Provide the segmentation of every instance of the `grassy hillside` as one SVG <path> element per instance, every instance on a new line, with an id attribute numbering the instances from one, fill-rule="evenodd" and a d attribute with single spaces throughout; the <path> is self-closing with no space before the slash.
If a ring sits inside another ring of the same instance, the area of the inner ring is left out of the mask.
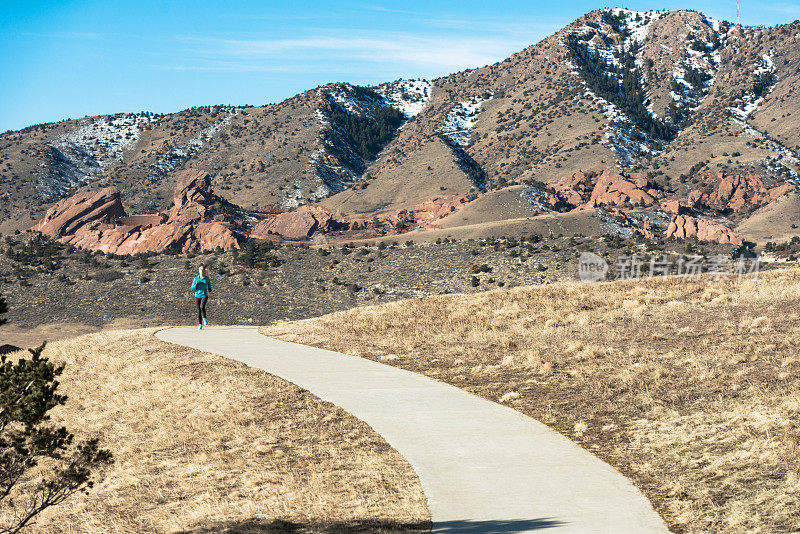
<path id="1" fill-rule="evenodd" d="M 760 245 L 770 241 L 779 243 L 789 241 L 795 236 L 800 235 L 800 229 L 798 225 L 800 221 L 800 196 L 790 195 L 776 201 L 760 209 L 736 227 L 736 231 L 744 238 Z"/>
<path id="2" fill-rule="evenodd" d="M 101 482 L 87 495 L 76 495 L 61 506 L 48 510 L 34 526 L 36 533 L 237 532 L 417 532 L 429 529 L 429 516 L 419 480 L 405 460 L 363 422 L 283 380 L 222 357 L 165 343 L 153 337 L 153 329 L 92 334 L 53 343 L 45 351 L 52 360 L 67 363 L 60 387 L 70 397 L 66 405 L 54 410 L 54 422 L 100 438 L 116 459 Z"/>
<path id="3" fill-rule="evenodd" d="M 586 285 L 574 282 L 496 290 L 481 294 L 437 296 L 356 309 L 263 329 L 264 334 L 366 357 L 422 373 L 515 408 L 557 429 L 621 470 L 642 489 L 675 532 L 796 532 L 800 527 L 800 388 L 795 380 L 800 369 L 800 270 L 763 273 L 758 281 L 659 279 Z"/>

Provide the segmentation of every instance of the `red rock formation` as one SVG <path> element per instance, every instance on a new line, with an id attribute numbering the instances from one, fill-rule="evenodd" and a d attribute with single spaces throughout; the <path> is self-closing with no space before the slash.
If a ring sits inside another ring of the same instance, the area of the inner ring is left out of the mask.
<path id="1" fill-rule="evenodd" d="M 82 192 L 60 201 L 51 207 L 46 213 L 43 219 L 33 228 L 46 235 L 56 238 L 73 234 L 88 224 L 97 221 L 106 221 L 110 222 L 126 215 L 117 189 L 113 187 L 108 187 L 96 192 Z"/>
<path id="2" fill-rule="evenodd" d="M 655 203 L 656 199 L 651 193 L 645 190 L 648 185 L 646 178 L 640 175 L 627 177 L 605 170 L 598 179 L 594 187 L 590 198 L 585 207 L 591 208 L 603 206 L 624 206 L 630 204 L 641 206 L 649 206 Z M 658 192 L 651 189 L 653 193 L 658 194 Z"/>
<path id="3" fill-rule="evenodd" d="M 435 228 L 432 222 L 453 212 L 465 201 L 465 197 L 455 196 L 438 198 L 400 210 L 389 216 L 366 218 L 337 219 L 330 211 L 318 206 L 303 206 L 292 211 L 278 214 L 263 220 L 256 224 L 250 234 L 250 238 L 263 239 L 282 239 L 296 241 L 309 239 L 316 233 L 323 233 L 335 230 L 372 231 L 384 234 L 414 229 Z"/>
<path id="4" fill-rule="evenodd" d="M 649 218 L 645 217 L 642 222 L 641 232 L 644 237 L 651 240 L 655 238 L 655 235 Z"/>
<path id="5" fill-rule="evenodd" d="M 279 214 L 273 217 L 261 221 L 255 225 L 249 237 L 260 239 L 269 239 L 274 236 L 289 240 L 305 240 L 311 237 L 317 231 L 325 232 L 330 231 L 336 222 L 331 213 L 324 208 L 316 206 L 302 206 L 296 210 Z"/>
<path id="6" fill-rule="evenodd" d="M 553 186 L 554 193 L 548 197 L 548 203 L 556 209 L 572 209 L 576 208 L 589 209 L 600 207 L 619 207 L 629 205 L 649 206 L 655 203 L 660 194 L 657 190 L 650 188 L 646 176 L 639 174 L 624 175 L 615 173 L 606 169 L 586 172 L 577 172 Z"/>
<path id="7" fill-rule="evenodd" d="M 593 187 L 592 178 L 592 173 L 585 173 L 578 171 L 568 178 L 562 180 L 554 185 L 554 194 L 548 197 L 548 201 L 555 209 L 565 205 L 572 208 L 582 205 L 590 198 Z"/>
<path id="8" fill-rule="evenodd" d="M 722 243 L 742 244 L 742 238 L 737 235 L 729 228 L 721 224 L 708 219 L 693 217 L 695 216 L 673 214 L 673 216 L 665 234 L 666 237 L 673 237 L 685 239 L 694 237 L 700 241 L 708 241 Z"/>
<path id="9" fill-rule="evenodd" d="M 205 205 L 212 202 L 212 197 L 210 189 L 210 176 L 204 171 L 192 169 L 188 169 L 183 171 L 179 174 L 173 197 L 174 205 L 172 212 L 177 213 L 183 208 L 191 204 L 196 204 Z"/>
<path id="10" fill-rule="evenodd" d="M 197 225 L 194 229 L 193 234 L 193 239 L 197 242 L 197 247 L 201 250 L 214 250 L 220 248 L 227 250 L 238 248 L 239 244 L 229 225 L 223 222 L 214 221 L 212 222 L 204 222 Z"/>
<path id="11" fill-rule="evenodd" d="M 710 173 L 704 176 L 704 186 L 700 189 L 691 192 L 687 204 L 694 209 L 710 208 L 719 211 L 731 212 L 737 215 L 747 213 L 772 201 L 794 190 L 794 185 L 784 183 L 768 188 L 765 184 L 761 176 L 749 170 L 739 170 L 725 173 Z"/>
<path id="12" fill-rule="evenodd" d="M 678 199 L 669 199 L 661 202 L 661 209 L 668 213 L 673 214 L 683 214 L 687 212 L 687 209 L 682 205 Z"/>
<path id="13" fill-rule="evenodd" d="M 455 211 L 466 200 L 462 197 L 456 196 L 454 197 L 438 198 L 400 210 L 393 215 L 387 218 L 388 222 L 395 223 L 401 221 L 409 225 L 420 225 L 443 217 Z"/>
<path id="14" fill-rule="evenodd" d="M 179 177 L 174 196 L 174 206 L 167 214 L 125 215 L 118 192 L 112 187 L 93 194 L 80 193 L 58 203 L 51 208 L 35 229 L 60 241 L 82 248 L 123 255 L 171 250 L 189 251 L 198 250 L 230 249 L 238 246 L 238 242 L 217 201 L 210 191 L 210 181 L 206 172 L 189 169 L 182 172 Z"/>
<path id="15" fill-rule="evenodd" d="M 169 214 L 169 222 L 191 223 L 199 222 L 205 219 L 208 206 L 214 203 L 210 190 L 210 177 L 206 172 L 192 169 L 187 169 L 180 174 L 174 193 L 174 205 Z"/>
<path id="16" fill-rule="evenodd" d="M 115 223 L 120 226 L 143 227 L 148 227 L 165 223 L 168 218 L 166 214 L 157 213 L 159 214 L 152 214 L 130 215 L 116 218 Z"/>

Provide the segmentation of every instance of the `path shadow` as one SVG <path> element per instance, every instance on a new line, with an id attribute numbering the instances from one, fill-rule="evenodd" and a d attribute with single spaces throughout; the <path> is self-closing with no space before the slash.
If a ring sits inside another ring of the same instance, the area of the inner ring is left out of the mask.
<path id="1" fill-rule="evenodd" d="M 376 533 L 387 534 L 416 533 L 423 534 L 431 531 L 431 524 L 427 522 L 405 523 L 394 521 L 368 520 L 359 520 L 340 522 L 314 522 L 298 523 L 280 520 L 267 521 L 252 519 L 251 520 L 219 522 L 195 529 L 182 531 L 175 534 L 262 534 L 266 533 L 283 534 L 347 534 Z M 470 520 L 437 522 L 432 531 L 435 534 L 508 534 L 547 529 L 564 525 L 564 522 L 547 518 L 519 520 L 474 521 Z"/>
<path id="2" fill-rule="evenodd" d="M 548 518 L 538 518 L 540 519 L 520 520 L 498 520 L 472 521 L 468 520 L 439 522 L 434 525 L 432 532 L 436 534 L 507 534 L 547 529 L 565 525 L 564 522 Z"/>
<path id="3" fill-rule="evenodd" d="M 309 522 L 299 523 L 277 519 L 271 521 L 255 519 L 238 521 L 227 521 L 215 522 L 199 528 L 177 532 L 176 534 L 262 534 L 266 533 L 283 534 L 350 534 L 373 533 L 397 534 L 404 533 L 418 533 L 422 534 L 430 532 L 430 521 L 406 523 L 396 521 L 368 520 Z"/>

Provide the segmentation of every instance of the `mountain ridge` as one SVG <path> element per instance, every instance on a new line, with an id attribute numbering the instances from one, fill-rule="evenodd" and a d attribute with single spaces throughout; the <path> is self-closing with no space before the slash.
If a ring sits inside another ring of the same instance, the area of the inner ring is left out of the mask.
<path id="1" fill-rule="evenodd" d="M 701 174 L 748 168 L 771 185 L 786 181 L 794 183 L 800 170 L 800 134 L 795 119 L 798 100 L 793 86 L 800 74 L 800 55 L 797 50 L 800 22 L 767 28 L 745 28 L 710 19 L 695 11 L 633 12 L 622 8 L 591 11 L 554 34 L 494 64 L 430 80 L 401 80 L 363 88 L 342 81 L 323 85 L 273 105 L 256 107 L 200 107 L 169 115 L 135 114 L 102 116 L 42 125 L 0 135 L 0 194 L 7 202 L 0 215 L 0 230 L 33 225 L 49 203 L 87 187 L 116 185 L 133 211 L 167 210 L 176 173 L 189 166 L 210 172 L 216 194 L 252 213 L 269 213 L 317 202 L 340 218 L 382 216 L 447 195 L 472 199 L 519 184 L 544 190 L 579 171 L 603 167 L 620 172 L 644 173 L 654 185 L 682 199 L 704 184 Z"/>

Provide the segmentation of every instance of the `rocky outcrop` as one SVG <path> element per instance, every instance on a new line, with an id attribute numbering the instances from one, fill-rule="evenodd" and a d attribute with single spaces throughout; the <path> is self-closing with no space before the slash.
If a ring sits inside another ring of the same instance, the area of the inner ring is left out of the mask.
<path id="1" fill-rule="evenodd" d="M 591 196 L 594 185 L 592 181 L 593 172 L 586 173 L 579 171 L 571 176 L 560 181 L 553 186 L 553 193 L 548 196 L 547 202 L 555 209 L 561 210 L 566 209 L 573 209 L 584 204 Z"/>
<path id="2" fill-rule="evenodd" d="M 708 209 L 723 213 L 729 213 L 735 215 L 746 214 L 783 196 L 794 190 L 794 185 L 784 183 L 770 187 L 766 186 L 761 176 L 749 170 L 739 170 L 722 173 L 710 173 L 704 176 L 704 186 L 690 193 L 687 203 L 693 209 L 704 210 Z"/>
<path id="3" fill-rule="evenodd" d="M 688 215 L 679 215 L 677 214 L 672 216 L 670 223 L 665 234 L 666 237 L 673 237 L 681 239 L 695 238 L 700 241 L 706 241 L 722 243 L 742 244 L 742 238 L 735 234 L 735 232 L 723 224 L 704 218 L 699 218 Z"/>
<path id="4" fill-rule="evenodd" d="M 691 211 L 682 205 L 679 200 L 674 198 L 662 201 L 660 205 L 661 209 L 667 213 L 674 215 L 685 214 L 689 213 Z"/>
<path id="5" fill-rule="evenodd" d="M 206 172 L 192 169 L 187 169 L 180 174 L 174 192 L 173 201 L 174 205 L 170 211 L 168 217 L 169 221 L 189 224 L 202 221 L 206 218 L 210 206 L 216 203 L 211 193 L 210 177 Z"/>
<path id="6" fill-rule="evenodd" d="M 395 228 L 400 227 L 404 229 L 426 228 L 430 229 L 435 227 L 434 221 L 452 213 L 465 202 L 465 198 L 458 196 L 452 197 L 444 197 L 438 198 L 397 211 L 394 215 L 383 218 L 382 224 Z"/>
<path id="7" fill-rule="evenodd" d="M 318 206 L 302 206 L 293 211 L 281 213 L 267 218 L 256 224 L 250 234 L 250 238 L 263 239 L 280 239 L 292 241 L 309 240 L 314 234 L 335 231 L 365 231 L 386 235 L 416 229 L 435 229 L 435 221 L 451 213 L 466 201 L 464 197 L 454 196 L 436 198 L 423 203 L 399 210 L 390 215 L 368 218 L 351 218 L 339 219 L 326 209 Z"/>
<path id="8" fill-rule="evenodd" d="M 585 207 L 592 208 L 606 206 L 617 207 L 631 205 L 644 207 L 654 205 L 659 192 L 649 187 L 647 179 L 642 175 L 621 175 L 606 170 L 599 177 L 594 187 L 590 198 Z"/>
<path id="9" fill-rule="evenodd" d="M 646 177 L 640 174 L 619 174 L 607 169 L 578 172 L 556 184 L 553 188 L 552 194 L 548 197 L 548 203 L 555 209 L 589 209 L 601 207 L 650 206 L 656 203 L 656 199 L 660 197 L 660 192 L 650 187 Z"/>
<path id="10" fill-rule="evenodd" d="M 654 230 L 649 218 L 645 217 L 642 222 L 640 230 L 641 234 L 647 239 L 650 240 L 655 239 L 655 235 Z"/>
<path id="11" fill-rule="evenodd" d="M 316 232 L 326 232 L 330 231 L 339 225 L 331 213 L 322 207 L 310 206 L 302 206 L 296 210 L 279 214 L 273 217 L 261 221 L 255 225 L 249 237 L 260 239 L 270 239 L 274 237 L 295 241 L 308 239 Z"/>
<path id="12" fill-rule="evenodd" d="M 113 188 L 107 188 L 95 193 L 80 193 L 59 202 L 50 209 L 35 229 L 62 242 L 83 248 L 121 255 L 177 250 L 184 252 L 195 250 L 205 251 L 220 248 L 227 250 L 238 246 L 238 241 L 226 216 L 223 203 L 211 193 L 209 175 L 202 171 L 188 169 L 179 175 L 174 195 L 174 205 L 168 213 L 137 215 L 126 215 L 118 191 Z"/>
<path id="13" fill-rule="evenodd" d="M 708 214 L 715 216 L 729 217 L 735 220 L 789 193 L 795 189 L 793 185 L 786 183 L 768 187 L 761 176 L 749 170 L 738 170 L 726 172 L 709 173 L 704 176 L 704 185 L 690 193 L 685 200 L 685 207 L 675 198 L 662 203 L 662 209 L 673 215 L 665 234 L 666 237 L 687 238 L 695 238 L 701 241 L 741 244 L 743 239 L 725 224 L 707 218 Z M 697 215 L 697 212 L 704 213 L 705 217 Z"/>
<path id="14" fill-rule="evenodd" d="M 550 187 L 547 203 L 554 209 L 561 211 L 602 208 L 611 213 L 621 214 L 629 207 L 649 208 L 658 212 L 664 211 L 672 216 L 665 230 L 666 219 L 657 226 L 648 218 L 634 230 L 652 240 L 662 230 L 665 236 L 683 239 L 694 238 L 702 241 L 741 244 L 743 239 L 727 226 L 733 220 L 744 217 L 751 211 L 767 204 L 793 191 L 796 187 L 785 182 L 768 188 L 761 176 L 749 170 L 743 170 L 705 175 L 703 187 L 692 191 L 684 200 L 669 196 L 651 186 L 645 175 L 634 173 L 616 173 L 607 169 L 602 168 L 583 172 L 578 172 Z"/>
<path id="15" fill-rule="evenodd" d="M 33 228 L 46 235 L 56 238 L 72 235 L 88 225 L 97 222 L 112 222 L 118 218 L 126 215 L 117 189 L 113 187 L 108 187 L 96 192 L 83 192 L 58 202 L 49 209 L 42 220 Z"/>

